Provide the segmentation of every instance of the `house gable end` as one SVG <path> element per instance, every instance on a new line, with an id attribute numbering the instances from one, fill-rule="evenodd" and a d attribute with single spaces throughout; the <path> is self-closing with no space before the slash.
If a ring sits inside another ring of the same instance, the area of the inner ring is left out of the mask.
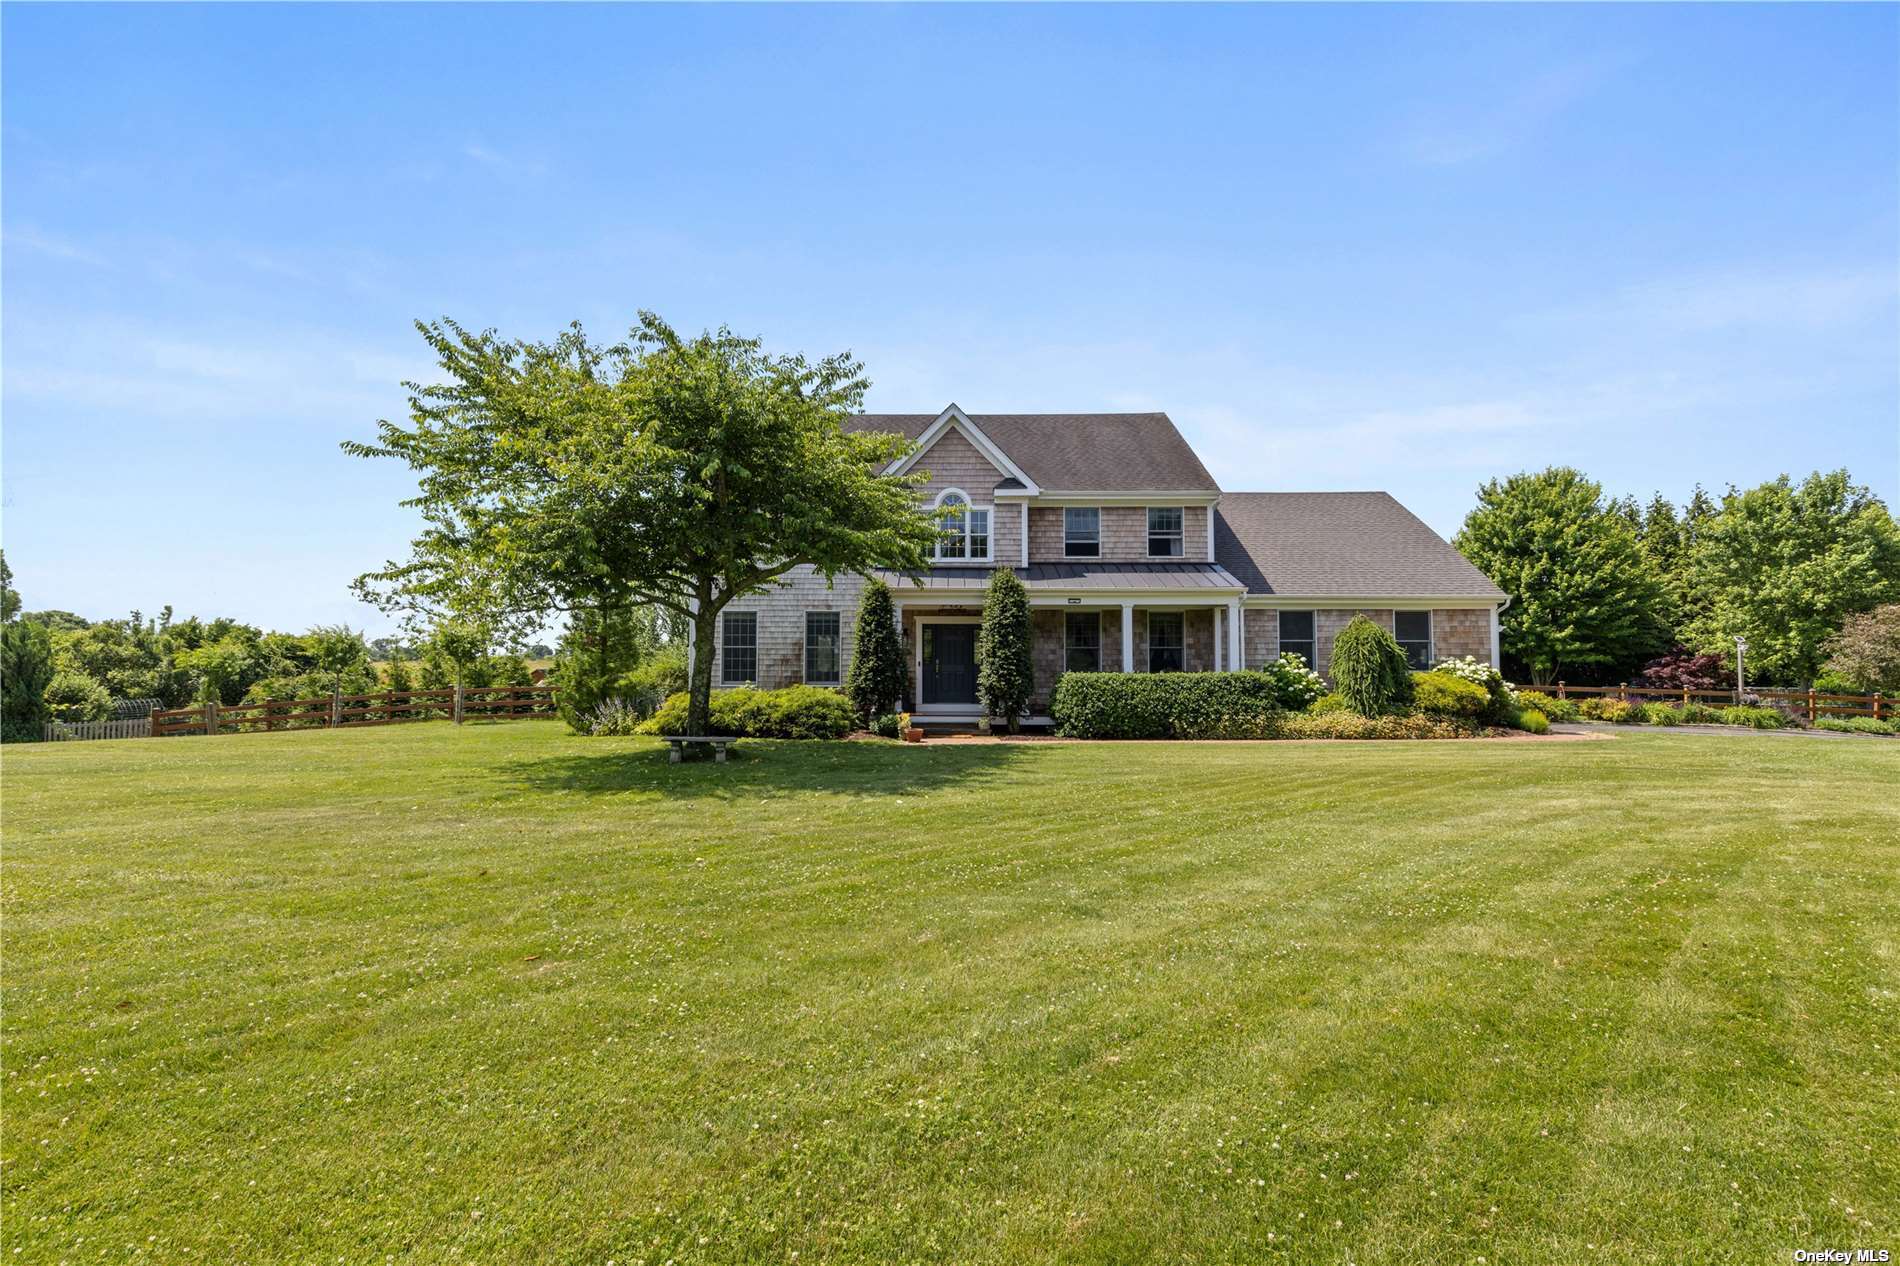
<path id="1" fill-rule="evenodd" d="M 987 494 L 1000 483 L 1014 481 L 1019 487 L 1008 489 L 1015 495 L 1034 495 L 1040 491 L 1038 485 L 956 405 L 952 403 L 918 437 L 916 449 L 887 467 L 885 474 L 898 474 L 919 466 L 932 472 L 929 487 L 969 486 L 955 479 L 945 480 L 941 477 L 952 467 L 966 472 L 973 469 L 972 457 L 994 474 L 981 483 L 981 491 Z"/>

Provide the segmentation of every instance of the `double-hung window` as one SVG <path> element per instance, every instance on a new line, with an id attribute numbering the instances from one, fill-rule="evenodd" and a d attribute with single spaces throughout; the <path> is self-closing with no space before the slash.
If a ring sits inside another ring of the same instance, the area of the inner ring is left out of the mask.
<path id="1" fill-rule="evenodd" d="M 1100 512 L 1098 508 L 1088 507 L 1066 507 L 1064 511 L 1064 557 L 1099 557 L 1101 552 L 1100 539 Z"/>
<path id="2" fill-rule="evenodd" d="M 1148 616 L 1148 666 L 1150 672 L 1179 672 L 1184 670 L 1184 612 L 1149 611 Z"/>
<path id="3" fill-rule="evenodd" d="M 1180 507 L 1149 507 L 1147 511 L 1147 552 L 1150 557 L 1181 557 L 1184 553 L 1184 510 Z"/>
<path id="4" fill-rule="evenodd" d="M 1428 670 L 1431 665 L 1432 637 L 1431 611 L 1395 611 L 1394 616 L 1394 637 L 1414 670 Z"/>
<path id="5" fill-rule="evenodd" d="M 1279 612 L 1279 645 L 1281 653 L 1292 652 L 1301 656 L 1307 667 L 1317 670 L 1315 636 L 1315 613 L 1311 611 L 1283 611 Z"/>
<path id="6" fill-rule="evenodd" d="M 1095 672 L 1101 670 L 1101 620 L 1098 612 L 1065 612 L 1065 671 Z"/>
<path id="7" fill-rule="evenodd" d="M 722 615 L 721 678 L 723 685 L 757 681 L 757 612 L 728 612 Z"/>
<path id="8" fill-rule="evenodd" d="M 940 534 L 935 557 L 944 560 L 988 560 L 990 556 L 990 510 L 974 508 L 960 492 L 948 491 L 938 499 Z"/>
<path id="9" fill-rule="evenodd" d="M 806 684 L 835 685 L 840 683 L 840 615 L 836 612 L 814 612 L 806 612 L 804 663 Z"/>

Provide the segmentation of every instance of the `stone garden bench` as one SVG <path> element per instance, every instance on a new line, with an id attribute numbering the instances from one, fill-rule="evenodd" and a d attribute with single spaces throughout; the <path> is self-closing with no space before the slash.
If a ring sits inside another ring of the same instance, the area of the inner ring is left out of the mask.
<path id="1" fill-rule="evenodd" d="M 663 740 L 670 746 L 669 763 L 681 763 L 686 745 L 709 745 L 713 747 L 716 762 L 723 763 L 727 761 L 727 750 L 737 739 L 733 736 L 684 736 L 662 735 Z"/>

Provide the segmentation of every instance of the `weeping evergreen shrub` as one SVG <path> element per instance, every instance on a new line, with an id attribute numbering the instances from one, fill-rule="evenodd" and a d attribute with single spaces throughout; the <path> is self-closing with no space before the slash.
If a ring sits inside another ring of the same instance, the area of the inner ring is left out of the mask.
<path id="1" fill-rule="evenodd" d="M 1391 634 L 1363 615 L 1356 615 L 1335 638 L 1330 667 L 1334 687 L 1361 716 L 1375 717 L 1407 710 L 1413 701 L 1412 673 L 1405 655 Z"/>

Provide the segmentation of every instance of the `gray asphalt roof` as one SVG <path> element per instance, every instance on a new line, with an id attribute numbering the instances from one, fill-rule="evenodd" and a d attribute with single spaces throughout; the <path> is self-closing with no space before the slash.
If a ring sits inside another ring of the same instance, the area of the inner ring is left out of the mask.
<path id="1" fill-rule="evenodd" d="M 1166 413 L 1033 414 L 969 414 L 970 420 L 1045 491 L 1216 491 L 1218 486 Z M 896 432 L 915 439 L 937 418 L 938 414 L 861 414 L 846 420 L 846 429 Z"/>
<path id="2" fill-rule="evenodd" d="M 1249 593 L 1349 597 L 1455 596 L 1489 600 L 1503 599 L 1504 593 L 1451 546 L 1391 496 L 1380 492 L 1246 493 L 1223 493 L 1216 514 L 1216 557 L 1219 564 L 1245 584 Z"/>
<path id="3" fill-rule="evenodd" d="M 1141 590 L 1184 589 L 1236 590 L 1241 582 L 1217 565 L 1206 563 L 1100 563 L 1062 562 L 1011 568 L 1029 589 Z M 951 567 L 935 567 L 917 576 L 888 572 L 878 573 L 902 595 L 915 579 L 922 579 L 929 590 L 982 590 L 987 584 L 992 569 L 985 567 Z"/>

